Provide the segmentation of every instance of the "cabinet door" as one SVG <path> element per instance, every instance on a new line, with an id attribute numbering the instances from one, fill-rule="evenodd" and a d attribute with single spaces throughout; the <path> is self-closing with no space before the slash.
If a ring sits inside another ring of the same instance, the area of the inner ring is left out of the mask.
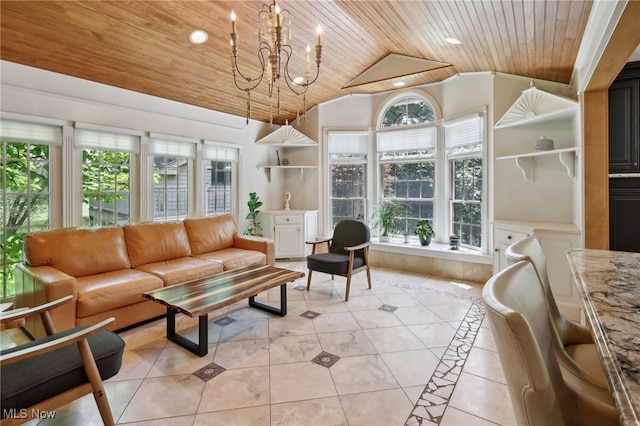
<path id="1" fill-rule="evenodd" d="M 530 234 L 519 229 L 515 230 L 504 226 L 495 227 L 494 236 L 495 243 L 494 262 L 494 273 L 506 268 L 508 265 L 505 255 L 505 250 L 512 244 L 529 236 Z"/>
<path id="2" fill-rule="evenodd" d="M 640 227 L 639 223 L 640 209 L 640 179 L 632 178 L 625 178 L 623 179 L 610 179 L 609 201 L 610 217 L 610 249 L 614 250 L 634 252 L 640 252 Z"/>
<path id="3" fill-rule="evenodd" d="M 640 114 L 640 79 L 627 79 L 613 82 L 609 90 L 609 173 L 640 173 Z"/>
<path id="4" fill-rule="evenodd" d="M 299 257 L 303 256 L 302 226 L 297 224 L 292 225 L 275 225 L 275 233 L 276 257 L 280 258 L 287 257 Z"/>

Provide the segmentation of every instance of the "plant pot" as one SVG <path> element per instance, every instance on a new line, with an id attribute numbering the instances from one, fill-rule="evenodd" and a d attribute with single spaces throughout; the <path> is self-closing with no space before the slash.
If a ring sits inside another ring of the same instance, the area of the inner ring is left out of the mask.
<path id="1" fill-rule="evenodd" d="M 427 236 L 425 237 L 419 236 L 419 239 L 421 246 L 428 246 L 431 242 L 431 236 Z"/>
<path id="2" fill-rule="evenodd" d="M 389 242 L 391 241 L 391 237 L 387 235 L 380 235 L 379 237 L 379 241 L 382 242 Z"/>

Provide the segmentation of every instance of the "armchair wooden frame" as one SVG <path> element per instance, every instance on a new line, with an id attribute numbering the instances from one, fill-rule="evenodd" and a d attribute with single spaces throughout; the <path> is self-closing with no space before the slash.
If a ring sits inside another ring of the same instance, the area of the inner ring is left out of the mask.
<path id="1" fill-rule="evenodd" d="M 40 412 L 51 411 L 62 406 L 87 394 L 93 393 L 100 414 L 105 425 L 114 425 L 114 421 L 100 374 L 87 339 L 88 337 L 108 328 L 116 319 L 109 318 L 97 324 L 57 339 L 9 353 L 0 355 L 0 366 L 5 366 L 18 361 L 47 353 L 75 343 L 77 344 L 89 382 L 83 384 L 29 407 L 20 412 L 20 418 L 5 418 L 0 421 L 0 425 L 5 426 L 21 424 L 34 418 L 34 414 Z M 0 314 L 0 324 L 6 324 L 20 319 L 39 314 L 48 335 L 54 335 L 56 331 L 48 311 L 72 300 L 70 295 L 37 307 L 4 312 Z"/>
<path id="2" fill-rule="evenodd" d="M 344 247 L 344 250 L 349 251 L 349 260 L 347 274 L 340 276 L 345 276 L 347 280 L 346 283 L 345 302 L 348 301 L 352 275 L 362 271 L 366 270 L 368 284 L 368 288 L 372 289 L 370 270 L 368 257 L 368 253 L 370 242 L 366 242 L 355 246 Z M 312 254 L 316 254 L 317 248 L 320 244 L 327 244 L 327 251 L 330 251 L 333 238 L 324 239 L 315 241 L 308 241 L 305 243 L 312 245 Z M 364 265 L 358 268 L 354 269 L 353 268 L 355 252 L 362 249 L 363 249 L 364 261 Z M 307 288 L 309 292 L 311 283 L 312 271 L 310 268 L 308 273 Z M 334 280 L 334 274 L 331 274 L 331 279 Z"/>

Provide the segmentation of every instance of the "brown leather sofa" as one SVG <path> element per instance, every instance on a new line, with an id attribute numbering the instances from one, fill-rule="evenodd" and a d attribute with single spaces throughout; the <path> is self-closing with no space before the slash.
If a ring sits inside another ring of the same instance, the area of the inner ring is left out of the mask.
<path id="1" fill-rule="evenodd" d="M 115 317 L 114 331 L 165 314 L 165 307 L 143 297 L 142 292 L 189 281 L 250 264 L 275 265 L 274 240 L 256 237 L 239 235 L 234 218 L 230 214 L 216 217 L 190 218 L 181 221 L 136 223 L 118 227 L 96 228 L 68 228 L 32 233 L 24 239 L 24 262 L 16 267 L 16 307 L 40 305 L 67 295 L 73 295 L 73 301 L 51 311 L 51 316 L 58 331 L 85 324 L 94 324 L 110 317 Z M 35 338 L 45 334 L 38 317 L 24 325 Z"/>

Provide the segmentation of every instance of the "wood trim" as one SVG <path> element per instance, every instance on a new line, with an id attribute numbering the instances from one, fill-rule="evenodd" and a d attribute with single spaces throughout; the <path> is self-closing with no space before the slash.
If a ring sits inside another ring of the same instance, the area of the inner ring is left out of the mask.
<path id="1" fill-rule="evenodd" d="M 601 89 L 583 93 L 584 108 L 583 112 L 584 134 L 584 179 L 585 231 L 585 248 L 609 250 L 609 213 L 608 170 L 609 155 L 608 144 L 608 89 Z"/>

